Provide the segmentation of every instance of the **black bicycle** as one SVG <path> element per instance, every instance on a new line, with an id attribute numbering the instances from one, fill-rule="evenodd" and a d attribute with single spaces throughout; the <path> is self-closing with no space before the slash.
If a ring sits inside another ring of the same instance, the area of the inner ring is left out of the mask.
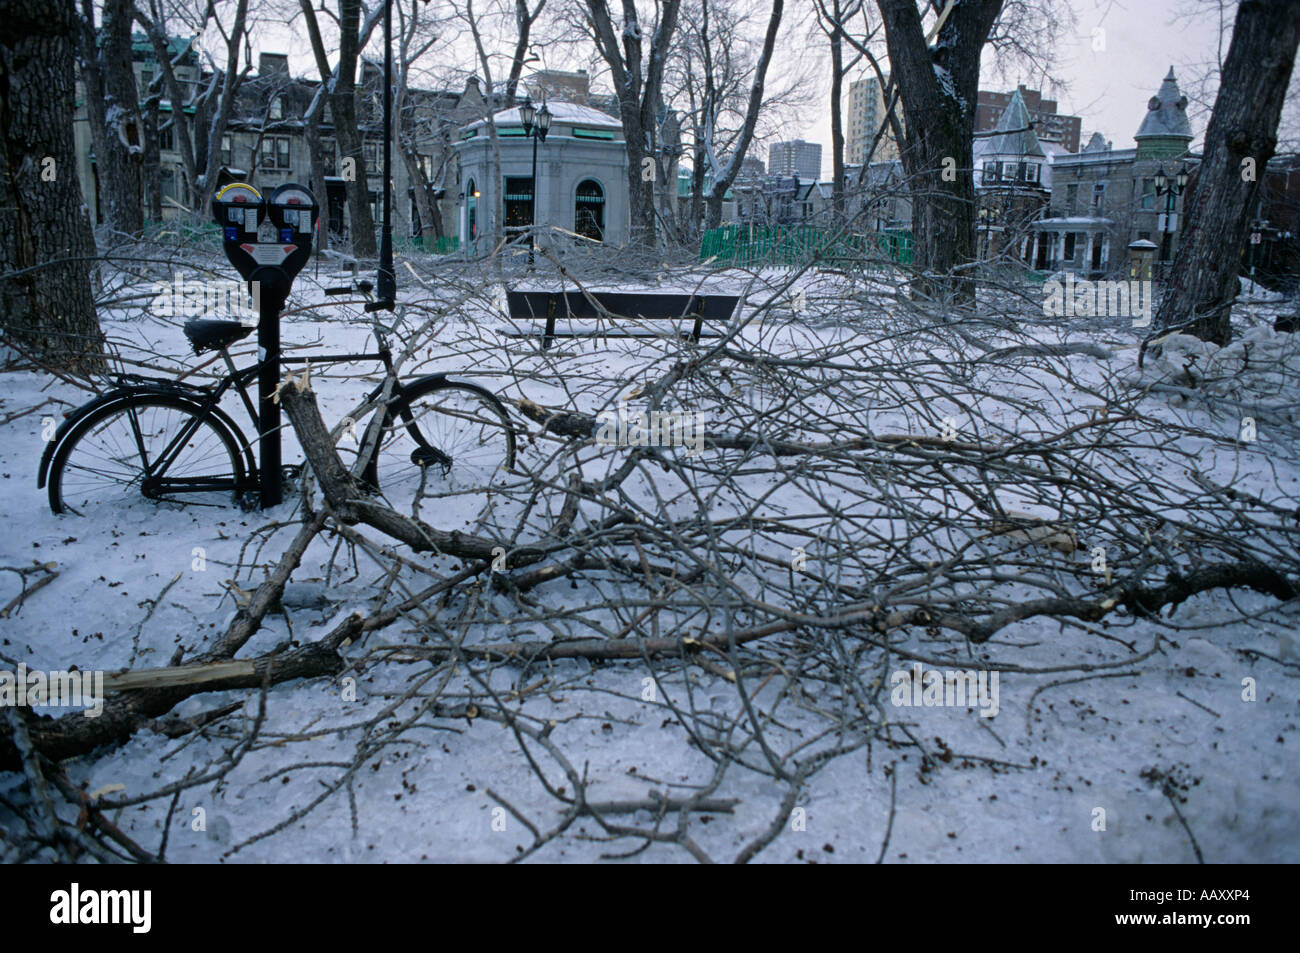
<path id="1" fill-rule="evenodd" d="M 98 510 L 111 511 L 134 499 L 223 506 L 232 500 L 255 504 L 259 478 L 254 447 L 219 403 L 233 388 L 258 434 L 258 407 L 247 391 L 257 381 L 258 365 L 236 369 L 227 349 L 256 329 L 233 320 L 195 319 L 186 323 L 183 329 L 196 354 L 217 350 L 230 373 L 204 387 L 169 379 L 124 375 L 115 378 L 113 389 L 77 409 L 63 421 L 42 455 L 37 486 L 46 487 L 53 512 L 84 515 Z M 385 330 L 376 322 L 377 352 L 280 358 L 283 365 L 321 365 L 378 361 L 385 369 L 384 380 L 369 394 L 366 405 L 381 415 L 377 435 L 353 422 L 340 436 L 340 446 L 355 441 L 358 455 L 367 456 L 359 470 L 367 487 L 404 510 L 414 501 L 487 489 L 505 480 L 515 466 L 515 436 L 505 407 L 489 390 L 436 373 L 406 382 L 397 381 Z M 325 289 L 330 296 L 357 292 L 352 286 Z M 368 292 L 367 281 L 358 290 Z"/>

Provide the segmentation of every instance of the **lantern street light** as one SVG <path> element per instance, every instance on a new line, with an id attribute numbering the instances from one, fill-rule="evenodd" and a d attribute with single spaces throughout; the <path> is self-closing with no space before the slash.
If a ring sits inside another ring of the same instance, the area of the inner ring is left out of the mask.
<path id="1" fill-rule="evenodd" d="M 1171 183 L 1161 164 L 1158 168 L 1155 177 L 1156 195 L 1165 197 L 1165 211 L 1161 218 L 1162 244 L 1160 254 L 1166 277 L 1172 252 L 1172 238 L 1176 228 L 1176 205 L 1177 197 L 1183 194 L 1187 186 L 1190 172 L 1188 165 L 1184 162 Z"/>
<path id="2" fill-rule="evenodd" d="M 539 141 L 544 142 L 551 124 L 552 116 L 544 100 L 540 112 L 533 104 L 529 95 L 520 107 L 520 116 L 524 129 L 525 138 L 532 138 L 532 216 L 528 265 L 530 270 L 534 267 L 536 246 L 536 230 L 540 192 L 537 181 L 537 147 Z"/>

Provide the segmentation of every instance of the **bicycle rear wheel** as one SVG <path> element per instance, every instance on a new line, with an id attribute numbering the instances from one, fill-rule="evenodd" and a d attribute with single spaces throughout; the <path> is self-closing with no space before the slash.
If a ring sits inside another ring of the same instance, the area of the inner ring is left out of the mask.
<path id="1" fill-rule="evenodd" d="M 204 417 L 193 402 L 164 394 L 133 394 L 98 409 L 76 424 L 63 439 L 52 460 L 47 486 L 52 512 L 81 515 L 108 514 L 141 499 L 211 505 L 227 505 L 235 492 L 245 486 L 246 470 L 237 439 L 220 419 L 211 415 Z"/>
<path id="2" fill-rule="evenodd" d="M 407 512 L 424 500 L 486 491 L 507 481 L 515 463 L 515 437 L 506 409 L 490 391 L 469 383 L 436 380 L 418 384 L 404 392 L 387 410 L 373 472 L 380 491 L 398 511 Z"/>

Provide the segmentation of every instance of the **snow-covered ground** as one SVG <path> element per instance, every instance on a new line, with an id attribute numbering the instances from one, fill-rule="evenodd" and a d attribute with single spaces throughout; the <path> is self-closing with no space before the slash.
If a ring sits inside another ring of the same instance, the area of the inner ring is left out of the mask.
<path id="1" fill-rule="evenodd" d="M 1000 672 L 998 715 L 983 719 L 975 706 L 887 709 L 920 747 L 871 743 L 829 760 L 804 785 L 789 816 L 782 806 L 788 784 L 733 764 L 709 796 L 737 800 L 733 813 L 694 815 L 689 837 L 713 859 L 730 859 L 784 816 L 780 832 L 756 859 L 769 862 L 874 862 L 888 833 L 887 861 L 1191 862 L 1196 842 L 1207 862 L 1300 861 L 1300 664 L 1294 613 L 1253 592 L 1215 590 L 1175 609 L 1172 631 L 1131 617 L 1100 624 L 1034 617 L 1004 628 L 986 645 L 966 645 L 912 630 L 898 646 L 956 668 L 967 658 L 1025 670 Z M 433 631 L 412 617 L 348 649 L 367 660 L 350 701 L 341 682 L 322 679 L 273 687 L 259 743 L 222 779 L 184 790 L 172 816 L 167 855 L 172 862 L 504 861 L 532 843 L 530 831 L 491 795 L 510 803 L 543 831 L 561 821 L 561 805 L 544 790 L 511 728 L 486 718 L 420 717 L 416 709 L 435 686 L 448 697 L 500 695 L 587 777 L 589 802 L 687 794 L 715 778 L 716 760 L 692 741 L 704 715 L 744 725 L 747 713 L 728 660 L 664 668 L 654 683 L 642 661 L 593 665 L 581 660 L 440 670 L 409 656 L 378 664 L 379 646 L 421 646 Z M 264 512 L 135 504 L 99 521 L 52 515 L 35 480 L 45 418 L 84 401 L 85 392 L 26 371 L 0 376 L 1 567 L 55 563 L 58 576 L 0 622 L 0 665 L 50 669 L 162 668 L 180 647 L 189 659 L 230 622 L 239 592 L 254 588 L 291 538 L 298 499 Z M 1083 352 L 1060 360 L 1078 383 L 1077 393 L 1056 390 L 1060 429 L 1084 418 L 1106 388 L 1150 386 L 1143 407 L 1154 418 L 1231 434 L 1254 406 L 1259 442 L 1233 452 L 1201 448 L 1206 467 L 1240 475 L 1233 487 L 1270 498 L 1297 497 L 1298 449 L 1270 436 L 1270 420 L 1294 422 L 1298 379 L 1286 372 L 1251 380 L 1242 366 L 1291 347 L 1260 307 L 1259 324 L 1222 356 L 1179 338 L 1137 372 L 1137 333 L 1114 322 L 1068 338 L 1106 349 L 1108 361 Z M 676 342 L 569 341 L 548 354 L 490 333 L 503 319 L 408 287 L 409 298 L 431 303 L 432 332 L 404 373 L 442 371 L 539 404 L 595 412 L 671 367 Z M 93 790 L 119 784 L 118 798 L 140 797 L 221 761 L 258 713 L 257 692 L 193 696 L 177 709 L 183 717 L 241 701 L 243 711 L 196 735 L 176 740 L 144 727 L 127 745 L 69 765 L 71 778 Z M 372 608 L 383 573 L 327 535 L 311 545 L 284 602 L 240 656 L 319 638 L 349 612 Z M 790 290 L 804 294 L 745 331 L 735 346 L 779 355 L 846 348 L 864 336 L 834 278 L 808 276 Z M 783 677 L 745 677 L 743 686 L 778 751 L 818 743 L 847 709 L 830 671 L 810 671 L 794 691 Z M 532 856 L 543 861 L 585 861 L 630 853 L 635 861 L 690 861 L 678 845 L 612 837 L 588 817 Z M 355 313 L 291 312 L 282 331 L 287 346 L 367 347 L 368 329 Z M 186 368 L 197 364 L 175 322 L 115 312 L 104 320 L 109 334 Z M 331 424 L 350 412 L 371 386 L 371 368 L 312 373 L 325 420 Z M 480 500 L 460 497 L 421 514 L 436 527 L 489 533 L 517 510 L 484 516 Z M 923 432 L 921 421 L 957 417 L 963 402 L 933 395 L 936 408 L 882 406 L 871 432 Z M 582 576 L 532 593 L 542 606 L 598 614 L 606 583 Z M 459 633 L 470 642 L 558 638 L 555 627 L 505 615 L 495 627 L 477 617 Z M 115 822 L 147 848 L 157 847 L 170 797 L 117 811 Z M 409 742 L 385 745 L 341 782 L 360 740 L 410 717 Z M 569 783 L 543 746 L 529 740 L 528 751 L 556 789 Z M 610 821 L 673 832 L 678 818 L 641 812 Z M 1135 469 L 1169 467 L 1164 440 L 1153 437 Z M 1217 409 L 1181 393 L 1190 375 L 1224 401 Z M 989 402 L 989 420 L 1014 432 L 1009 403 Z M 19 594 L 18 574 L 0 572 L 0 605 Z M 748 281 L 738 274 L 710 278 L 709 288 L 739 291 Z M 521 454 L 540 462 L 555 446 L 521 439 Z M 463 603 L 431 609 L 453 631 Z M 21 777 L 0 775 L 0 795 L 19 798 Z M 770 501 L 769 516 L 801 503 L 791 491 Z M 296 306 L 325 300 L 302 279 Z M 450 573 L 457 560 L 419 557 L 428 569 Z M 339 783 L 341 787 L 302 818 L 278 827 Z M 1059 338 L 1046 326 L 1023 333 L 1045 341 Z M 1255 680 L 1255 700 L 1243 701 L 1243 678 Z M 1160 650 L 1146 657 L 1156 631 L 1166 632 Z M 287 432 L 285 462 L 301 459 Z M 626 619 L 611 612 L 602 618 L 616 631 Z M 882 676 L 911 664 L 895 656 Z M 1195 437 L 1169 438 L 1186 451 Z"/>

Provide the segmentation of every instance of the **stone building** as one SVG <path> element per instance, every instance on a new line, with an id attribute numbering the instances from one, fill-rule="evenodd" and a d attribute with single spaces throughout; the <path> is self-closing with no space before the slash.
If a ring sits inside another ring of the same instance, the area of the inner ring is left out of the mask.
<path id="1" fill-rule="evenodd" d="M 492 241 L 492 211 L 495 207 L 507 235 L 522 234 L 534 224 L 558 226 L 594 241 L 619 245 L 627 243 L 630 223 L 627 188 L 628 162 L 621 121 L 589 106 L 553 100 L 547 104 L 553 118 L 548 135 L 537 147 L 537 183 L 532 174 L 533 140 L 525 135 L 518 107 L 500 111 L 492 116 L 500 151 L 500 182 L 495 182 L 492 140 L 486 119 L 466 124 L 453 148 L 458 164 L 457 219 L 461 247 L 473 254 L 483 240 Z M 556 239 L 543 228 L 538 235 L 539 243 Z"/>
<path id="2" fill-rule="evenodd" d="M 978 256 L 986 261 L 1006 256 L 1028 264 L 1032 255 L 1035 234 L 1030 224 L 1040 218 L 1048 203 L 1049 187 L 1045 182 L 1049 167 L 1047 154 L 1040 143 L 1026 103 L 1022 96 L 1022 88 L 1011 93 L 1006 106 L 1001 112 L 993 135 L 976 139 L 974 149 L 977 202 Z"/>
<path id="3" fill-rule="evenodd" d="M 397 118 L 392 159 L 394 236 L 400 241 L 418 239 L 429 249 L 438 238 L 442 249 L 449 249 L 459 207 L 453 144 L 462 124 L 486 114 L 489 108 L 476 77 L 470 77 L 462 90 L 407 89 L 402 114 Z M 285 54 L 261 53 L 257 70 L 241 82 L 229 121 L 219 140 L 217 186 L 246 178 L 265 193 L 285 182 L 312 183 L 312 165 L 304 116 L 319 86 L 318 80 L 291 77 Z M 362 61 L 358 97 L 358 122 L 367 174 L 366 188 L 375 222 L 379 224 L 382 192 L 382 70 L 378 63 Z M 325 102 L 319 126 L 327 194 L 316 196 L 322 207 L 322 221 L 336 239 L 349 236 L 346 190 L 357 187 L 338 148 L 329 102 Z M 156 105 L 163 220 L 195 217 L 186 204 L 185 173 L 175 129 L 170 121 L 172 105 L 164 95 Z M 78 84 L 78 106 L 74 119 L 74 139 L 80 182 L 93 225 L 102 222 L 93 147 L 86 113 L 84 87 Z M 179 84 L 187 100 L 212 81 L 212 73 L 203 70 L 189 39 L 170 38 L 169 50 Z M 149 87 L 161 70 L 151 45 L 143 34 L 133 36 L 133 67 L 144 110 Z M 432 222 L 421 222 L 415 188 L 429 191 Z M 200 170 L 206 162 L 206 138 L 198 134 L 192 144 Z M 183 107 L 196 129 L 209 121 L 192 104 Z M 400 145 L 403 140 L 408 144 L 409 160 Z"/>
<path id="4" fill-rule="evenodd" d="M 1152 241 L 1156 246 L 1156 278 L 1162 278 L 1177 249 L 1181 211 L 1200 157 L 1188 152 L 1193 133 L 1186 114 L 1187 98 L 1180 93 L 1172 66 L 1155 96 L 1150 99 L 1147 113 L 1134 137 L 1136 146 L 1129 149 L 1114 149 L 1097 134 L 1079 154 L 1055 156 L 1052 162 L 1050 212 L 1033 226 L 1038 234 L 1032 266 L 1042 270 L 1063 270 L 1090 277 L 1125 274 L 1128 248 L 1136 240 Z M 1175 190 L 1179 171 L 1188 172 L 1187 192 L 1158 194 L 1157 178 L 1162 174 Z"/>

